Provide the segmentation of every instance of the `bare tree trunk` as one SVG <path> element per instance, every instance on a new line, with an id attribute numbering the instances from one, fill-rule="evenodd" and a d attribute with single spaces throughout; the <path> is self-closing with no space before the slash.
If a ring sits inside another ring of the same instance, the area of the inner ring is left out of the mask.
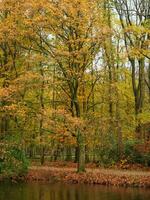
<path id="1" fill-rule="evenodd" d="M 81 173 L 79 172 L 84 172 L 85 170 L 85 140 L 84 142 L 85 139 L 83 135 L 80 131 L 81 130 L 77 129 L 77 138 L 79 153 L 78 168 L 78 172 Z"/>
<path id="2" fill-rule="evenodd" d="M 42 79 L 42 81 L 40 91 L 40 105 L 41 111 L 40 111 L 41 113 L 40 126 L 39 130 L 40 134 L 41 150 L 41 158 L 40 162 L 41 160 L 41 165 L 43 165 L 45 161 L 45 148 L 43 144 L 43 118 L 44 102 L 44 73 L 42 67 L 42 63 L 40 63 L 40 72 Z"/>
<path id="3" fill-rule="evenodd" d="M 78 168 L 77 170 L 80 174 L 80 172 L 84 172 L 85 170 L 85 138 L 83 133 L 81 133 L 81 131 L 79 127 L 77 127 L 76 130 L 77 140 L 78 156 Z M 74 83 L 74 88 L 73 86 L 74 90 L 72 91 L 74 91 L 73 96 L 72 94 L 75 109 L 76 117 L 80 119 L 81 115 L 80 106 L 78 99 L 78 80 L 75 80 Z"/>

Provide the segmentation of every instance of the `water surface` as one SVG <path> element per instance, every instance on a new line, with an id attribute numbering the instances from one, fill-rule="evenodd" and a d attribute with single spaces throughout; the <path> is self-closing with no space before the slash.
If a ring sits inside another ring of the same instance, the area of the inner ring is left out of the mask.
<path id="1" fill-rule="evenodd" d="M 0 183 L 0 200 L 150 200 L 150 190 L 148 189 L 123 188 L 112 187 L 108 187 L 96 185 L 91 186 L 89 185 L 78 185 L 56 184 L 47 184 L 41 183 L 19 184 L 8 184 Z"/>

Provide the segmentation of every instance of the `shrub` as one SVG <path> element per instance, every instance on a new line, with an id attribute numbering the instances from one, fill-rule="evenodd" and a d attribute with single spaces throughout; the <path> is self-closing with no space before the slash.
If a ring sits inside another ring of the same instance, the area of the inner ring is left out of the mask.
<path id="1" fill-rule="evenodd" d="M 113 138 L 106 137 L 104 141 L 103 139 L 103 144 L 99 147 L 97 151 L 98 159 L 98 163 L 99 165 L 107 167 L 113 165 L 117 162 L 119 158 L 118 151 L 118 146 L 116 140 L 112 139 Z"/>
<path id="2" fill-rule="evenodd" d="M 10 176 L 23 174 L 27 172 L 28 164 L 28 162 L 25 156 L 25 154 L 24 152 L 19 145 L 15 144 L 9 144 L 5 142 L 1 143 L 0 144 L 0 174 L 2 174 L 9 177 Z"/>
<path id="3" fill-rule="evenodd" d="M 150 152 L 148 151 L 144 151 L 145 147 L 145 144 L 140 141 L 136 140 L 129 140 L 124 143 L 124 154 L 126 158 L 127 158 L 130 163 L 136 163 L 149 165 L 150 161 Z"/>

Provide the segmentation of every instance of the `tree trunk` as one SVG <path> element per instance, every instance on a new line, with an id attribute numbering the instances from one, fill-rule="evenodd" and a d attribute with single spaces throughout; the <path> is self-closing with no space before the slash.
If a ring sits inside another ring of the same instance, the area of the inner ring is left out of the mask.
<path id="1" fill-rule="evenodd" d="M 45 85 L 44 80 L 44 73 L 42 67 L 42 63 L 40 63 L 40 73 L 42 77 L 43 80 L 42 80 L 40 92 L 40 103 L 41 113 L 40 126 L 39 130 L 40 134 L 40 140 L 41 146 L 40 144 L 41 148 L 41 165 L 43 165 L 45 160 L 45 147 L 43 145 L 43 111 L 45 107 L 44 106 L 44 83 Z"/>
<path id="2" fill-rule="evenodd" d="M 83 134 L 83 132 L 82 134 L 79 127 L 78 126 L 76 130 L 77 132 L 77 140 L 78 156 L 78 165 L 77 172 L 84 172 L 85 170 L 85 138 Z M 80 117 L 80 105 L 78 101 L 77 88 L 78 90 L 78 83 L 76 79 L 75 85 L 74 89 L 75 87 L 74 93 L 73 100 L 76 113 L 76 117 L 80 119 L 81 115 Z"/>
<path id="3" fill-rule="evenodd" d="M 82 133 L 81 133 L 79 129 L 77 129 L 77 138 L 78 144 L 79 156 L 78 160 L 79 158 L 78 163 L 78 167 L 77 171 L 80 173 L 81 172 L 85 172 L 85 146 L 84 137 Z"/>
<path id="4" fill-rule="evenodd" d="M 41 147 L 41 160 L 40 158 L 41 165 L 43 165 L 45 161 L 45 147 Z"/>

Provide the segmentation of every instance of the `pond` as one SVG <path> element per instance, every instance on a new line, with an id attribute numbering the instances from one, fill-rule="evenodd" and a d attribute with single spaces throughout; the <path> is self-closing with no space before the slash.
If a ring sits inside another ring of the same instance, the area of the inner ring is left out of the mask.
<path id="1" fill-rule="evenodd" d="M 148 189 L 126 188 L 108 187 L 97 185 L 78 185 L 56 184 L 52 184 L 36 183 L 20 184 L 0 183 L 0 200 L 150 200 L 150 190 Z"/>

